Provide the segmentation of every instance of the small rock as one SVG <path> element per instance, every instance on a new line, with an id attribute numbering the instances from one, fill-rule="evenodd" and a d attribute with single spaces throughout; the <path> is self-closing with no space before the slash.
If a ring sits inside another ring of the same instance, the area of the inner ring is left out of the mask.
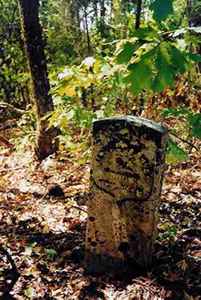
<path id="1" fill-rule="evenodd" d="M 48 188 L 48 193 L 46 193 L 50 196 L 55 197 L 60 197 L 64 198 L 65 196 L 65 194 L 62 188 L 57 184 L 52 184 L 54 185 L 50 185 Z"/>

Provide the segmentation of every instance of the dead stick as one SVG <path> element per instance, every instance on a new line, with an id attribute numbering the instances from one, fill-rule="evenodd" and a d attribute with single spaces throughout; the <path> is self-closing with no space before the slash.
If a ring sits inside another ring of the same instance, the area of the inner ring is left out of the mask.
<path id="1" fill-rule="evenodd" d="M 173 136 L 184 143 L 188 144 L 190 146 L 198 151 L 200 150 L 194 145 L 190 142 L 178 136 L 174 133 L 169 130 L 168 130 L 171 136 L 172 135 Z"/>
<path id="2" fill-rule="evenodd" d="M 81 211 L 87 214 L 87 210 L 84 209 L 79 207 L 80 206 L 71 205 L 73 206 L 68 207 L 67 210 L 69 210 L 73 208 Z"/>

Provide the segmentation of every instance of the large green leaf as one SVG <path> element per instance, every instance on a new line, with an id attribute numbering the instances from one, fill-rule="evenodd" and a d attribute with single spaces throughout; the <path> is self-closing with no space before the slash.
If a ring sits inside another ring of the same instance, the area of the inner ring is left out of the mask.
<path id="1" fill-rule="evenodd" d="M 168 43 L 164 43 L 163 45 L 162 43 L 158 49 L 156 58 L 155 63 L 157 73 L 154 80 L 152 84 L 152 87 L 154 91 L 159 92 L 163 91 L 167 86 L 172 87 L 174 83 L 174 70 L 172 67 L 171 62 L 171 58 L 167 50 L 166 45 Z"/>
<path id="2" fill-rule="evenodd" d="M 130 60 L 133 55 L 134 51 L 135 51 L 136 47 L 135 43 L 127 42 L 123 45 L 123 48 L 117 56 L 117 63 L 122 64 L 127 64 Z"/>
<path id="3" fill-rule="evenodd" d="M 173 87 L 176 75 L 184 73 L 186 69 L 186 64 L 187 62 L 185 53 L 178 49 L 173 45 L 168 42 L 165 41 L 160 44 L 156 53 L 155 65 L 156 69 L 156 73 L 155 78 L 153 81 L 152 87 L 154 91 L 159 92 L 163 91 L 166 87 Z"/>
<path id="4" fill-rule="evenodd" d="M 133 48 L 131 43 L 125 44 L 124 48 L 120 53 L 118 57 L 118 61 L 122 63 L 128 63 L 132 56 L 132 63 L 128 64 L 128 69 L 129 73 L 124 82 L 129 85 L 131 90 L 135 94 L 137 94 L 143 90 L 151 90 L 155 92 L 162 92 L 165 88 L 169 87 L 173 87 L 175 79 L 178 74 L 183 74 L 186 70 L 188 65 L 188 61 L 187 56 L 185 52 L 179 49 L 172 43 L 168 41 L 162 41 L 159 43 L 155 41 L 151 42 L 146 42 L 140 45 L 140 43 L 136 46 L 137 43 L 135 43 L 136 49 Z"/>
<path id="5" fill-rule="evenodd" d="M 144 89 L 149 89 L 151 85 L 152 79 L 152 70 L 150 65 L 148 64 L 146 64 L 142 61 L 138 62 L 140 63 L 131 64 L 129 67 L 130 72 L 128 76 L 126 77 L 125 82 L 129 84 L 130 85 L 130 89 L 132 92 L 132 93 L 136 95 Z"/>
<path id="6" fill-rule="evenodd" d="M 183 74 L 186 70 L 187 66 L 186 54 L 182 51 L 180 50 L 176 47 L 174 45 L 168 44 L 169 46 L 168 50 L 171 57 L 171 60 L 173 68 L 175 71 L 175 75 L 179 74 Z"/>
<path id="7" fill-rule="evenodd" d="M 169 15 L 173 13 L 173 0 L 156 0 L 150 5 L 150 9 L 153 10 L 153 16 L 155 20 L 160 22 L 161 21 L 165 20 Z"/>
<path id="8" fill-rule="evenodd" d="M 152 89 L 154 92 L 158 92 L 158 93 L 162 92 L 165 88 L 166 87 L 165 82 L 161 79 L 160 75 L 156 75 L 153 80 L 152 85 Z"/>
<path id="9" fill-rule="evenodd" d="M 145 89 L 151 89 L 153 74 L 153 66 L 152 61 L 157 50 L 157 48 L 155 44 L 145 43 L 143 46 L 138 49 L 135 53 L 135 62 L 128 65 L 128 68 L 129 74 L 125 79 L 125 83 L 128 84 L 132 93 L 136 95 L 140 92 Z"/>

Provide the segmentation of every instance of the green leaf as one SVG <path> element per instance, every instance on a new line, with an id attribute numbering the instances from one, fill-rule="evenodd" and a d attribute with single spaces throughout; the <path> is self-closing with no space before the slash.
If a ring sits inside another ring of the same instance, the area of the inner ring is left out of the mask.
<path id="1" fill-rule="evenodd" d="M 158 31 L 153 28 L 149 26 L 148 27 L 140 28 L 134 32 L 134 36 L 142 40 L 151 41 L 153 41 L 155 39 L 159 40 L 159 36 Z"/>
<path id="2" fill-rule="evenodd" d="M 168 143 L 167 151 L 166 156 L 166 162 L 170 164 L 175 164 L 182 161 L 185 161 L 188 157 L 187 153 L 174 142 L 171 140 L 169 140 Z"/>
<path id="3" fill-rule="evenodd" d="M 130 84 L 130 89 L 134 95 L 136 95 L 144 89 L 147 89 L 151 87 L 152 75 L 152 70 L 149 64 L 145 64 L 143 61 L 139 61 L 141 62 L 129 65 L 130 74 L 126 77 L 125 81 Z"/>
<path id="4" fill-rule="evenodd" d="M 57 253 L 57 251 L 53 249 L 45 249 L 47 255 L 49 259 L 54 259 L 56 257 Z"/>
<path id="5" fill-rule="evenodd" d="M 192 135 L 194 137 L 201 139 L 201 113 L 196 113 L 198 114 L 191 115 L 189 118 L 189 122 L 191 127 Z"/>
<path id="6" fill-rule="evenodd" d="M 178 109 L 172 108 L 167 108 L 163 110 L 161 115 L 165 117 L 173 116 L 176 117 L 185 116 L 190 114 L 189 110 L 186 108 L 176 108 Z"/>
<path id="7" fill-rule="evenodd" d="M 178 73 L 183 74 L 186 70 L 187 65 L 186 54 L 182 51 L 178 49 L 178 48 L 173 45 L 168 44 L 170 45 L 169 46 L 168 50 L 171 57 L 171 61 L 174 69 L 175 71 L 175 75 L 180 74 Z"/>
<path id="8" fill-rule="evenodd" d="M 174 224 L 172 227 L 171 225 L 168 229 L 168 233 L 169 237 L 175 237 L 177 233 L 177 228 Z"/>
<path id="9" fill-rule="evenodd" d="M 173 1 L 171 0 L 156 0 L 150 5 L 150 9 L 153 10 L 153 16 L 155 20 L 159 22 L 165 20 L 169 15 L 173 13 Z"/>
<path id="10" fill-rule="evenodd" d="M 164 81 L 160 79 L 162 78 L 158 75 L 156 76 L 155 77 L 152 83 L 152 88 L 154 92 L 158 92 L 159 93 L 163 91 L 165 89 L 166 85 Z"/>
<path id="11" fill-rule="evenodd" d="M 133 55 L 134 52 L 136 48 L 136 45 L 132 43 L 128 42 L 127 42 L 123 45 L 123 49 L 117 56 L 117 63 L 122 64 L 127 64 L 130 60 Z"/>
<path id="12" fill-rule="evenodd" d="M 185 53 L 188 55 L 186 56 L 190 58 L 189 59 L 195 62 L 201 62 L 201 55 L 200 54 L 190 53 Z"/>
<path id="13" fill-rule="evenodd" d="M 157 74 L 152 84 L 152 87 L 154 91 L 158 92 L 162 92 L 167 86 L 172 87 L 174 83 L 174 70 L 171 64 L 171 58 L 167 50 L 166 43 L 162 43 L 158 49 L 156 58 L 155 63 Z"/>
<path id="14" fill-rule="evenodd" d="M 154 43 L 144 43 L 143 46 L 142 46 L 136 51 L 136 55 L 139 57 L 140 61 L 145 63 L 146 64 L 152 63 L 157 53 L 158 49 L 158 44 Z"/>
<path id="15" fill-rule="evenodd" d="M 35 290 L 33 289 L 34 288 L 30 286 L 26 289 L 25 289 L 24 293 L 27 298 L 32 299 L 34 298 L 35 294 Z"/>

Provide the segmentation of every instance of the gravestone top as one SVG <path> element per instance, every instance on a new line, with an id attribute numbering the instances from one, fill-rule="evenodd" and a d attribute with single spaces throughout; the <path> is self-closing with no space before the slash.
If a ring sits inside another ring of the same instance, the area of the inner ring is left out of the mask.
<path id="1" fill-rule="evenodd" d="M 159 149 L 163 143 L 163 137 L 167 140 L 168 132 L 167 128 L 163 126 L 159 123 L 157 123 L 151 120 L 139 117 L 136 117 L 128 115 L 129 116 L 120 116 L 100 119 L 93 122 L 92 132 L 93 132 L 94 137 L 100 133 L 108 132 L 112 136 L 113 136 L 117 133 L 121 132 L 121 129 L 125 129 L 126 128 L 131 132 L 132 132 L 134 136 L 140 137 L 144 137 L 147 140 L 153 140 Z"/>
<path id="2" fill-rule="evenodd" d="M 93 131 L 95 132 L 105 127 L 105 126 L 112 125 L 116 123 L 129 123 L 133 124 L 138 127 L 144 127 L 152 129 L 155 131 L 159 132 L 160 134 L 164 134 L 168 132 L 167 128 L 162 125 L 151 120 L 140 117 L 130 116 L 132 115 L 129 115 L 125 116 L 118 116 L 100 119 L 93 122 Z"/>

